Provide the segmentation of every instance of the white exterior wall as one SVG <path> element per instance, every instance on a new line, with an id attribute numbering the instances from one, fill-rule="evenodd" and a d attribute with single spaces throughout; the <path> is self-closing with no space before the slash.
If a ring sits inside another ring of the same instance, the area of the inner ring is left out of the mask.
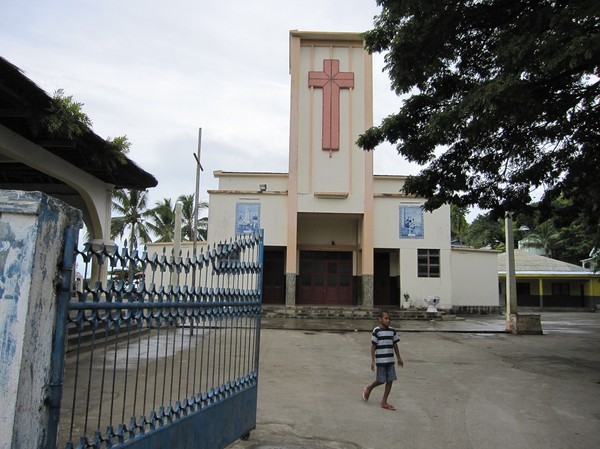
<path id="1" fill-rule="evenodd" d="M 401 248 L 406 249 L 425 248 L 445 250 L 450 249 L 451 236 L 450 227 L 450 207 L 446 205 L 432 212 L 425 212 L 423 217 L 425 226 L 423 238 L 416 239 L 400 238 L 399 217 L 399 207 L 404 206 L 421 206 L 425 203 L 423 199 L 408 197 L 399 193 L 404 184 L 406 176 L 374 176 L 374 187 L 374 244 L 374 248 Z"/>
<path id="2" fill-rule="evenodd" d="M 376 198 L 374 206 L 374 248 L 413 248 L 450 249 L 450 206 L 444 206 L 432 212 L 424 212 L 424 237 L 412 239 L 408 238 L 400 238 L 399 221 L 399 206 L 421 206 L 423 201 L 407 199 L 391 198 Z"/>
<path id="3" fill-rule="evenodd" d="M 167 256 L 171 255 L 176 247 L 175 242 L 156 242 L 154 243 L 146 243 L 147 254 L 150 256 L 156 253 L 160 256 L 164 252 Z M 183 258 L 193 255 L 193 242 L 189 241 L 184 241 L 179 243 L 177 253 L 180 252 Z M 208 243 L 204 241 L 198 241 L 196 244 L 196 252 L 199 253 L 207 250 Z M 150 274 L 152 270 L 148 269 L 146 275 Z"/>
<path id="4" fill-rule="evenodd" d="M 452 293 L 453 295 L 452 302 L 454 306 L 499 306 L 497 251 L 476 250 L 459 248 L 452 249 Z"/>
<path id="5" fill-rule="evenodd" d="M 407 176 L 401 175 L 375 175 L 374 178 L 373 189 L 374 195 L 394 195 L 399 196 L 400 191 L 404 185 Z"/>
<path id="6" fill-rule="evenodd" d="M 424 229 L 423 238 L 400 238 L 400 206 L 422 206 L 424 201 L 417 198 L 410 198 L 398 193 L 404 184 L 405 176 L 376 176 L 373 188 L 375 195 L 374 214 L 375 218 L 374 233 L 374 248 L 379 249 L 398 248 L 399 252 L 400 294 L 409 293 L 411 302 L 414 307 L 425 307 L 424 298 L 428 296 L 440 296 L 440 308 L 447 309 L 452 308 L 452 255 L 450 249 L 450 206 L 444 206 L 432 212 L 423 212 Z M 440 249 L 440 278 L 421 278 L 417 276 L 417 249 Z"/>
<path id="7" fill-rule="evenodd" d="M 339 45 L 328 43 L 302 46 L 300 59 L 301 91 L 307 93 L 299 95 L 298 172 L 303 175 L 298 178 L 298 212 L 338 212 L 342 211 L 360 213 L 364 211 L 365 172 L 365 160 L 372 156 L 354 144 L 359 135 L 364 129 L 365 118 L 364 95 L 365 89 L 371 89 L 363 75 L 365 68 L 365 52 L 361 45 L 350 46 L 342 40 Z M 321 129 L 323 101 L 323 89 L 307 88 L 307 79 L 309 71 L 322 71 L 324 59 L 336 59 L 340 61 L 340 72 L 354 72 L 354 89 L 340 89 L 340 150 L 331 152 L 322 150 L 322 134 Z M 312 193 L 332 192 L 349 194 L 347 199 L 329 200 L 319 198 Z"/>
<path id="8" fill-rule="evenodd" d="M 235 233 L 235 223 L 236 203 L 260 203 L 260 227 L 265 230 L 264 242 L 265 246 L 286 246 L 287 214 L 287 194 L 240 193 L 232 194 L 217 193 L 216 191 L 209 191 L 209 215 L 208 242 L 217 242 L 229 240 Z"/>
<path id="9" fill-rule="evenodd" d="M 218 188 L 221 191 L 235 191 L 260 192 L 260 185 L 265 184 L 268 192 L 286 192 L 288 188 L 288 173 L 283 173 L 239 172 L 214 171 L 213 176 L 217 178 L 219 183 Z"/>
<path id="10" fill-rule="evenodd" d="M 209 190 L 209 209 L 208 213 L 209 223 L 207 241 L 212 242 L 228 241 L 235 233 L 235 222 L 236 204 L 241 203 L 260 203 L 260 227 L 265 230 L 264 242 L 265 246 L 286 246 L 287 216 L 287 199 L 288 175 L 280 173 L 246 173 L 214 171 L 214 175 L 219 181 L 219 190 Z M 260 184 L 266 184 L 266 191 L 260 192 Z"/>
<path id="11" fill-rule="evenodd" d="M 424 298 L 428 296 L 440 296 L 440 307 L 448 309 L 453 305 L 453 267 L 450 240 L 450 206 L 444 206 L 432 212 L 423 212 L 424 230 L 423 238 L 400 238 L 400 206 L 412 206 L 421 207 L 425 201 L 421 199 L 408 197 L 399 193 L 405 181 L 406 176 L 376 176 L 374 182 L 374 248 L 379 249 L 399 249 L 400 294 L 409 293 L 412 304 L 417 307 L 425 307 Z M 417 249 L 440 249 L 440 278 L 418 278 L 417 273 Z"/>
<path id="12" fill-rule="evenodd" d="M 448 249 L 440 251 L 441 276 L 438 278 L 419 278 L 417 275 L 417 249 L 409 248 L 400 250 L 400 294 L 409 293 L 411 304 L 416 307 L 427 307 L 424 298 L 428 296 L 436 296 L 440 297 L 440 303 L 438 307 L 444 309 L 449 309 L 453 305 L 452 300 L 451 251 Z"/>
<path id="13" fill-rule="evenodd" d="M 354 195 L 347 198 L 318 198 L 311 193 L 309 194 L 298 194 L 298 209 L 300 212 L 313 213 L 334 213 L 341 214 L 346 213 L 361 214 L 364 209 L 364 196 Z"/>
<path id="14" fill-rule="evenodd" d="M 350 216 L 336 215 L 330 215 L 325 219 L 315 215 L 299 216 L 298 233 L 298 246 L 303 247 L 310 246 L 311 248 L 320 247 L 329 250 L 333 247 L 351 247 L 356 248 L 359 232 L 359 226 L 358 219 Z"/>

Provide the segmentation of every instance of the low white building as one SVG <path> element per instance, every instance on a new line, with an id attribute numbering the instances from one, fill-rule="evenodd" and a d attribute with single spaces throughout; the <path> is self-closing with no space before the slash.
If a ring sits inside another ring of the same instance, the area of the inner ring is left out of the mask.
<path id="1" fill-rule="evenodd" d="M 359 135 L 373 125 L 372 62 L 358 33 L 327 33 L 291 31 L 290 36 L 291 95 L 289 173 L 213 172 L 218 181 L 218 189 L 209 191 L 209 242 L 216 242 L 260 228 L 265 230 L 263 298 L 265 304 L 376 307 L 403 307 L 406 298 L 412 307 L 425 307 L 424 297 L 439 296 L 441 309 L 498 307 L 498 276 L 496 252 L 451 247 L 450 206 L 444 206 L 431 213 L 422 211 L 423 199 L 401 194 L 406 176 L 373 175 L 373 154 L 362 150 L 355 143 Z"/>

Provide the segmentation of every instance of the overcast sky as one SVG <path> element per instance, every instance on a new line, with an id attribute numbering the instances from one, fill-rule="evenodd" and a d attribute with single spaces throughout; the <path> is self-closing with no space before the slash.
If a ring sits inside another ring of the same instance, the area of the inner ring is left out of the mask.
<path id="1" fill-rule="evenodd" d="M 60 88 L 83 104 L 83 111 L 92 119 L 94 132 L 104 138 L 126 135 L 132 144 L 129 157 L 158 179 L 158 186 L 150 190 L 150 204 L 195 191 L 195 161 L 192 154 L 197 151 L 198 129 L 202 128 L 201 162 L 204 169 L 200 180 L 202 201 L 208 201 L 206 190 L 218 187 L 212 174 L 214 170 L 236 171 L 288 172 L 290 78 L 289 71 L 289 30 L 361 32 L 373 28 L 373 17 L 379 13 L 375 0 L 213 0 L 162 0 L 0 0 L 0 54 L 24 71 L 26 75 L 49 94 Z M 374 124 L 399 108 L 400 101 L 390 89 L 387 74 L 382 73 L 383 55 L 374 55 Z M 417 168 L 406 163 L 391 146 L 375 150 L 375 174 L 408 174 L 417 172 Z"/>

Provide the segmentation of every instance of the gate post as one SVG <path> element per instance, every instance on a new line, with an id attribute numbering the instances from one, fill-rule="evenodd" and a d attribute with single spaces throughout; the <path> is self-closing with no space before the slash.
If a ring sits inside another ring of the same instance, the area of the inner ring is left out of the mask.
<path id="1" fill-rule="evenodd" d="M 49 428 L 50 409 L 61 396 L 54 390 L 59 387 L 62 375 L 52 378 L 52 355 L 55 335 L 65 331 L 57 328 L 57 309 L 58 305 L 57 284 L 62 284 L 60 266 L 67 239 L 72 247 L 77 239 L 72 237 L 81 228 L 82 218 L 81 212 L 43 193 L 6 190 L 0 190 L 0 401 L 2 405 L 0 415 L 0 449 L 17 448 L 43 448 L 57 438 Z M 75 253 L 66 251 L 66 257 Z"/>

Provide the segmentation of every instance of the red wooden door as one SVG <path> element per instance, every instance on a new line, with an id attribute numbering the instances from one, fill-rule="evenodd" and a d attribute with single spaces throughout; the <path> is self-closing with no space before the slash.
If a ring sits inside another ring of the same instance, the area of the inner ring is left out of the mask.
<path id="1" fill-rule="evenodd" d="M 300 255 L 300 282 L 298 304 L 325 305 L 353 305 L 352 267 L 352 252 L 331 252 L 303 251 Z"/>

